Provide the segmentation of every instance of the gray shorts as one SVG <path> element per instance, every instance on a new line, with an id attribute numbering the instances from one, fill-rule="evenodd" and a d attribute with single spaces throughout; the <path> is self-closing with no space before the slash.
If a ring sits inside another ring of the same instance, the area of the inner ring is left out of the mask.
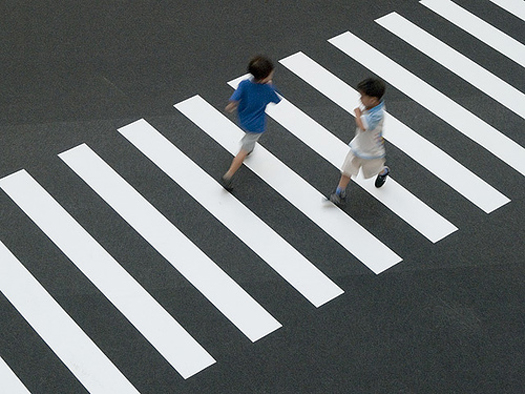
<path id="1" fill-rule="evenodd" d="M 363 177 L 366 179 L 370 178 L 376 175 L 381 172 L 384 167 L 385 163 L 385 158 L 371 159 L 366 159 L 360 158 L 354 155 L 351 150 L 347 155 L 343 164 L 341 168 L 341 173 L 346 176 L 350 177 L 358 175 L 360 167 L 362 169 Z"/>
<path id="2" fill-rule="evenodd" d="M 241 150 L 242 150 L 249 153 L 254 149 L 256 143 L 259 139 L 263 133 L 260 133 L 246 132 L 242 139 L 241 140 Z"/>

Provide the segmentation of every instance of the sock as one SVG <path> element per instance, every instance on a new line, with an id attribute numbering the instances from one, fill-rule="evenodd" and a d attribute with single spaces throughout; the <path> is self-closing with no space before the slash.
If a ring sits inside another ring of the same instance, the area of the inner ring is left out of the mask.
<path id="1" fill-rule="evenodd" d="M 345 194 L 345 190 L 342 188 L 338 186 L 336 190 L 336 194 L 340 196 L 344 196 Z"/>

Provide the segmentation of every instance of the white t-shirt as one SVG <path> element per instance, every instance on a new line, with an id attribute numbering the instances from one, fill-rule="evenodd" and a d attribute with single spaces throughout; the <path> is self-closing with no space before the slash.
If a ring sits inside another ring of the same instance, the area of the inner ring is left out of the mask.
<path id="1" fill-rule="evenodd" d="M 383 131 L 384 115 L 385 106 L 382 100 L 378 105 L 368 110 L 364 110 L 361 116 L 361 120 L 366 130 L 361 130 L 358 126 L 356 129 L 356 135 L 349 144 L 350 147 L 355 156 L 366 159 L 373 159 L 384 158 L 385 156 L 384 140 L 382 134 Z"/>

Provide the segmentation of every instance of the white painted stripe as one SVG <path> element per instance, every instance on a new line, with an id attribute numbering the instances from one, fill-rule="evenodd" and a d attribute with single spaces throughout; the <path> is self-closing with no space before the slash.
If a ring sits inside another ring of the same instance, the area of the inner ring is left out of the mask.
<path id="1" fill-rule="evenodd" d="M 280 328 L 281 324 L 266 311 L 246 292 L 155 208 L 86 145 L 82 144 L 59 155 L 59 157 L 97 193 L 127 222 L 165 258 L 242 332 L 253 342 Z"/>
<path id="2" fill-rule="evenodd" d="M 523 118 L 525 118 L 525 95 L 521 92 L 460 53 L 401 16 L 394 12 L 376 20 L 376 22 L 426 55 L 451 71 L 512 111 Z"/>
<path id="3" fill-rule="evenodd" d="M 147 122 L 143 119 L 119 129 L 119 132 L 184 189 L 231 231 L 274 269 L 278 273 L 314 305 L 319 307 L 344 292 L 281 237 L 231 194 L 224 191 L 221 185 L 198 166 Z"/>
<path id="4" fill-rule="evenodd" d="M 511 201 L 502 194 L 455 160 L 446 153 L 425 139 L 391 115 L 387 113 L 386 117 L 385 138 L 435 175 L 481 209 L 488 213 Z M 279 61 L 286 67 L 342 108 L 352 115 L 359 99 L 359 93 L 333 74 L 304 54 L 300 52 Z"/>
<path id="5" fill-rule="evenodd" d="M 10 197 L 36 224 L 121 312 L 167 360 L 183 377 L 187 378 L 213 364 L 214 360 L 119 264 L 25 171 L 22 170 L 0 180 L 0 186 Z"/>
<path id="6" fill-rule="evenodd" d="M 381 77 L 420 104 L 481 146 L 521 173 L 525 175 L 525 149 L 485 122 L 437 90 L 366 43 L 351 33 L 347 32 L 329 40 L 332 44 Z"/>
<path id="7" fill-rule="evenodd" d="M 489 0 L 493 3 L 499 6 L 504 9 L 508 12 L 512 14 L 525 21 L 525 1 L 521 0 Z"/>
<path id="8" fill-rule="evenodd" d="M 315 189 L 260 145 L 244 164 L 320 227 L 368 267 L 377 274 L 391 267 L 402 260 L 393 252 L 342 211 L 321 203 L 323 195 Z M 211 137 L 232 154 L 237 154 L 238 144 L 243 135 L 243 131 L 199 96 L 195 96 L 174 106 Z"/>
<path id="9" fill-rule="evenodd" d="M 420 3 L 483 42 L 510 59 L 524 67 L 525 67 L 525 45 L 506 34 L 453 2 L 449 0 L 422 0 Z"/>
<path id="10" fill-rule="evenodd" d="M 0 392 L 12 394 L 31 394 L 28 390 L 20 380 L 15 374 L 0 356 Z M 5 247 L 0 241 L 0 254 Z M 2 268 L 3 259 L 4 261 L 3 257 L 0 261 L 0 271 Z M 0 284 L 0 289 L 4 288 Z"/>
<path id="11" fill-rule="evenodd" d="M 9 250 L 0 241 L 0 290 L 81 383 L 91 394 L 124 393 L 139 393 L 116 367 L 60 306 Z M 6 374 L 0 364 L 0 384 L 3 393 L 29 393 L 13 374 Z"/>
<path id="12" fill-rule="evenodd" d="M 365 180 L 360 172 L 358 177 L 353 179 L 356 183 L 394 212 L 397 215 L 431 241 L 435 243 L 455 231 L 456 227 L 429 207 L 390 177 L 388 185 L 377 189 L 374 184 L 375 178 Z M 325 159 L 339 169 L 349 150 L 348 145 L 342 141 L 287 100 L 283 98 L 282 102 L 276 106 L 269 107 L 266 112 L 270 116 Z M 229 83 L 232 87 L 236 87 L 241 80 L 237 79 Z"/>

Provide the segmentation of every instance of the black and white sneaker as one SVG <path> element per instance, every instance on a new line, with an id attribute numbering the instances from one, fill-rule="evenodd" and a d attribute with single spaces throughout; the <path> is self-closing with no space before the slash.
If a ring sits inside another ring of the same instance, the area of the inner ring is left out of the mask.
<path id="1" fill-rule="evenodd" d="M 377 177 L 375 181 L 375 187 L 378 188 L 382 187 L 386 181 L 386 179 L 390 173 L 390 171 L 389 167 L 385 167 Z"/>
<path id="2" fill-rule="evenodd" d="M 230 192 L 233 190 L 233 186 L 232 179 L 230 178 L 225 178 L 223 175 L 220 180 L 220 184 L 224 187 L 223 188 Z"/>

